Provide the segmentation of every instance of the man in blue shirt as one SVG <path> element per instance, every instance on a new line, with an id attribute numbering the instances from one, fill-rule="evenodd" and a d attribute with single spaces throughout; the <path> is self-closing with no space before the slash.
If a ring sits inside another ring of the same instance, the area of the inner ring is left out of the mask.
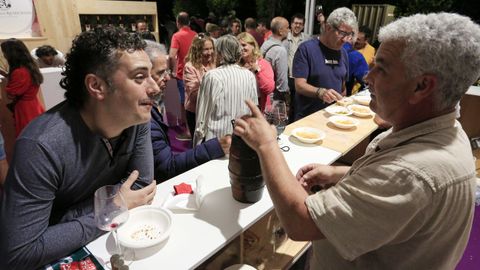
<path id="1" fill-rule="evenodd" d="M 369 69 L 368 65 L 365 59 L 361 53 L 355 50 L 350 42 L 346 42 L 343 47 L 347 52 L 349 60 L 349 74 L 348 79 L 346 83 L 346 95 L 348 96 L 352 95 L 352 90 L 358 91 L 363 89 L 365 85 L 363 77 L 368 73 Z"/>
<path id="2" fill-rule="evenodd" d="M 348 77 L 348 57 L 346 51 L 342 49 L 342 45 L 353 37 L 354 33 L 353 30 L 358 27 L 356 18 L 353 12 L 347 8 L 338 8 L 332 12 L 328 18 L 325 30 L 318 38 L 303 42 L 299 47 L 294 57 L 292 74 L 295 79 L 296 95 L 295 99 L 296 105 L 295 120 L 298 120 L 327 106 L 327 103 L 331 103 L 340 99 L 345 95 L 345 83 Z"/>
<path id="3" fill-rule="evenodd" d="M 204 163 L 210 160 L 222 157 L 229 152 L 231 141 L 231 135 L 226 135 L 219 139 L 213 138 L 192 148 L 184 152 L 176 154 L 172 152 L 168 135 L 168 127 L 163 121 L 163 117 L 156 105 L 152 107 L 151 114 L 151 132 L 154 160 L 154 172 L 155 178 L 158 182 L 162 182 L 168 179 Z M 147 41 L 146 51 L 152 63 L 152 76 L 162 92 L 166 89 L 166 83 L 170 78 L 170 72 L 167 59 L 166 50 L 164 46 L 152 41 Z"/>

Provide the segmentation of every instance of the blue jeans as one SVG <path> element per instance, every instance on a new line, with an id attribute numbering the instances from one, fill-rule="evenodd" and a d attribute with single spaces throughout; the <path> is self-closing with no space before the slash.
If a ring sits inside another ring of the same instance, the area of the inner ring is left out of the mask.
<path id="1" fill-rule="evenodd" d="M 0 160 L 2 160 L 6 159 L 6 155 L 4 145 L 4 140 L 2 135 L 0 131 Z"/>
<path id="2" fill-rule="evenodd" d="M 177 86 L 179 93 L 180 99 L 180 103 L 183 105 L 185 101 L 185 94 L 184 81 L 182 80 L 177 79 Z"/>

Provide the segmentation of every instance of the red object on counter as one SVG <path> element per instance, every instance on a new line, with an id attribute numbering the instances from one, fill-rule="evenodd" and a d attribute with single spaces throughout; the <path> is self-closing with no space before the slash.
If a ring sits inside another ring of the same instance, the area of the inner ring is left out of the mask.
<path id="1" fill-rule="evenodd" d="M 193 191 L 191 185 L 187 184 L 183 182 L 182 183 L 178 185 L 174 185 L 175 195 L 184 194 L 193 194 Z"/>

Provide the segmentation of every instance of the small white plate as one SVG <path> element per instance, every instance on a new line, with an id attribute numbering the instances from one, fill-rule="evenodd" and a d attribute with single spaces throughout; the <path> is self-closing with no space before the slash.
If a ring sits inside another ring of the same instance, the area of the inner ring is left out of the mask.
<path id="1" fill-rule="evenodd" d="M 191 185 L 193 192 L 192 194 L 181 194 L 175 195 L 173 190 L 168 192 L 164 201 L 163 206 L 164 207 L 175 212 L 178 210 L 189 211 L 196 211 L 200 209 L 205 194 L 204 189 L 204 179 L 202 175 L 199 175 L 195 181 L 190 181 L 185 183 Z"/>
<path id="2" fill-rule="evenodd" d="M 302 142 L 307 143 L 314 143 L 324 139 L 326 137 L 326 133 L 323 131 L 315 128 L 305 127 L 300 127 L 294 129 L 291 134 L 296 138 Z"/>
<path id="3" fill-rule="evenodd" d="M 360 95 L 352 97 L 354 98 L 355 102 L 359 104 L 368 106 L 371 100 L 371 99 L 370 95 Z"/>
<path id="4" fill-rule="evenodd" d="M 118 239 L 123 246 L 130 248 L 144 248 L 156 245 L 165 240 L 169 237 L 172 224 L 172 213 L 168 210 L 157 206 L 149 205 L 145 205 L 129 210 L 129 218 L 127 222 L 118 228 Z"/>
<path id="5" fill-rule="evenodd" d="M 331 115 L 343 115 L 345 116 L 350 115 L 352 114 L 351 110 L 347 108 L 342 106 L 332 105 L 325 108 L 326 113 L 327 112 Z"/>
<path id="6" fill-rule="evenodd" d="M 332 116 L 330 117 L 329 118 L 329 122 L 330 122 L 334 125 L 339 128 L 345 129 L 349 129 L 355 127 L 359 124 L 359 121 L 356 119 L 346 116 Z"/>
<path id="7" fill-rule="evenodd" d="M 355 116 L 362 117 L 368 117 L 374 114 L 368 106 L 353 104 L 354 105 L 349 105 L 348 108 Z"/>
<path id="8" fill-rule="evenodd" d="M 353 99 L 350 97 L 345 97 L 340 100 L 336 101 L 336 104 L 340 106 L 345 106 L 345 107 L 351 104 L 353 104 Z"/>

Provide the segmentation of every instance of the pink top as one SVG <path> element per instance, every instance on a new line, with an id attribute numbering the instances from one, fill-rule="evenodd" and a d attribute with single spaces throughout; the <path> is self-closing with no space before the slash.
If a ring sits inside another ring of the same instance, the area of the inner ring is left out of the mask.
<path id="1" fill-rule="evenodd" d="M 175 48 L 178 49 L 177 54 L 177 64 L 176 77 L 182 80 L 183 78 L 183 71 L 185 64 L 185 58 L 187 55 L 192 42 L 194 38 L 197 33 L 191 30 L 189 26 L 184 26 L 177 31 L 172 37 L 171 48 Z"/>
<path id="2" fill-rule="evenodd" d="M 199 92 L 202 79 L 206 72 L 212 68 L 208 67 L 208 68 L 202 65 L 201 69 L 199 70 L 194 67 L 191 62 L 186 62 L 184 69 L 183 77 L 185 88 L 185 101 L 184 106 L 187 111 L 195 113 L 196 111 L 196 107 L 198 92 Z"/>
<path id="3" fill-rule="evenodd" d="M 263 112 L 266 108 L 270 107 L 271 103 L 270 98 L 270 94 L 274 92 L 275 86 L 274 75 L 273 70 L 269 62 L 263 58 L 258 60 L 258 65 L 260 68 L 259 72 L 256 73 L 256 78 L 258 90 L 259 102 L 260 107 Z"/>

